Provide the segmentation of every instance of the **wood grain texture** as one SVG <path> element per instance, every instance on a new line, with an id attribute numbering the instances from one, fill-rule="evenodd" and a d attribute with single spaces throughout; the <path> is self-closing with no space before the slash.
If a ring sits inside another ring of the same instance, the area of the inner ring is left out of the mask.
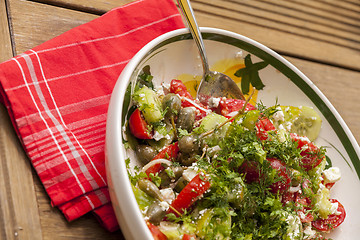
<path id="1" fill-rule="evenodd" d="M 359 0 L 290 0 L 191 0 L 196 15 L 200 26 L 216 27 L 233 31 L 254 39 L 277 51 L 305 73 L 319 88 L 332 103 L 341 115 L 353 133 L 358 142 L 360 142 L 360 103 L 358 97 L 360 90 L 360 7 Z M 72 222 L 67 222 L 59 210 L 51 206 L 50 200 L 21 148 L 4 108 L 0 109 L 0 239 L 43 239 L 47 240 L 60 239 L 124 239 L 121 232 L 109 233 L 100 226 L 94 216 L 90 214 Z M 88 22 L 113 8 L 130 2 L 133 0 L 38 0 L 34 1 L 16 0 L 8 0 L 15 52 L 19 54 L 81 24 Z M 12 54 L 8 20 L 6 16 L 5 0 L 0 0 L 0 61 L 10 58 Z"/>
<path id="2" fill-rule="evenodd" d="M 37 206 L 37 199 L 34 189 L 32 168 L 27 158 L 15 133 L 5 108 L 1 105 L 0 110 L 0 239 L 41 239 L 42 234 L 39 214 Z M 12 57 L 12 48 L 6 4 L 5 0 L 0 0 L 0 61 L 4 61 Z"/>
<path id="3" fill-rule="evenodd" d="M 309 10 L 301 14 L 302 5 L 293 3 L 291 8 L 285 4 L 291 2 L 279 0 L 267 2 L 258 0 L 254 1 L 250 1 L 229 0 L 225 2 L 217 0 L 193 0 L 192 4 L 200 26 L 216 27 L 236 32 L 251 38 L 271 48 L 281 54 L 323 63 L 359 71 L 360 69 L 360 44 L 359 21 L 357 24 L 343 24 L 343 29 L 351 25 L 351 30 L 335 29 L 331 25 L 339 21 L 329 18 L 326 25 L 320 22 L 316 22 L 313 18 L 319 19 L 324 17 L 316 15 Z M 333 7 L 334 12 L 337 9 Z"/>
<path id="4" fill-rule="evenodd" d="M 17 151 L 10 153 L 5 162 L 14 164 L 27 163 L 28 169 L 19 169 L 18 175 L 30 176 L 31 181 L 23 181 L 25 184 L 24 188 L 32 188 L 31 192 L 35 201 L 35 205 L 30 207 L 22 214 L 29 214 L 29 216 L 24 216 L 23 221 L 28 221 L 28 223 L 37 222 L 38 226 L 32 226 L 33 237 L 19 239 L 42 239 L 46 240 L 69 239 L 124 239 L 120 231 L 110 233 L 100 226 L 98 222 L 93 215 L 89 214 L 80 219 L 69 223 L 58 209 L 52 207 L 51 202 L 36 174 L 32 170 L 29 160 L 24 157 L 24 160 L 15 153 L 24 153 L 19 145 Z M 26 1 L 10 0 L 9 5 L 11 13 L 12 24 L 14 35 L 16 54 L 19 54 L 69 30 L 79 25 L 90 21 L 99 16 L 91 14 L 39 3 Z M 25 224 L 19 225 L 17 222 L 11 223 L 7 222 L 5 226 L 10 228 L 12 237 L 16 237 L 14 232 L 18 225 L 22 228 L 18 235 L 25 233 Z M 9 136 L 2 136 L 0 131 L 0 146 L 2 150 L 3 148 L 1 144 L 6 143 L 12 138 L 16 138 L 14 132 Z M 28 198 L 11 199 L 8 193 L 5 200 L 11 200 L 9 203 L 14 202 L 26 203 Z M 13 131 L 10 124 L 4 124 L 1 120 L 0 127 L 8 131 Z M 12 186 L 17 186 L 17 181 L 10 179 L 5 183 Z M 33 217 L 37 217 L 37 221 L 33 221 L 29 218 L 31 211 L 36 211 Z M 11 238 L 4 238 L 0 235 L 0 239 L 13 239 Z M 17 208 L 15 212 L 22 212 Z M 4 232 L 0 227 L 0 234 Z M 34 176 L 34 182 L 32 179 L 32 173 Z M 2 115 L 6 116 L 4 110 Z"/>
<path id="5" fill-rule="evenodd" d="M 12 49 L 10 32 L 7 12 L 6 8 L 7 8 L 5 0 L 0 0 L 0 62 L 4 61 L 12 57 Z"/>
<path id="6" fill-rule="evenodd" d="M 95 19 L 98 15 L 91 14 L 48 5 L 24 0 L 9 0 L 9 8 L 11 12 L 12 23 L 14 35 L 16 54 L 19 54 L 57 36 L 75 27 Z"/>

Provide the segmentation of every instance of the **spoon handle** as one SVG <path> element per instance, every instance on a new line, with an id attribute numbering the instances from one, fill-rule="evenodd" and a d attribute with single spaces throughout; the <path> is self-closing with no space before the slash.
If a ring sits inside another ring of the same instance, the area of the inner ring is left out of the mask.
<path id="1" fill-rule="evenodd" d="M 178 3 L 185 18 L 186 18 L 186 22 L 188 23 L 188 27 L 196 43 L 199 50 L 200 56 L 201 58 L 204 71 L 204 75 L 207 76 L 209 73 L 209 67 L 207 59 L 204 45 L 200 30 L 196 21 L 194 13 L 189 0 L 178 0 Z"/>

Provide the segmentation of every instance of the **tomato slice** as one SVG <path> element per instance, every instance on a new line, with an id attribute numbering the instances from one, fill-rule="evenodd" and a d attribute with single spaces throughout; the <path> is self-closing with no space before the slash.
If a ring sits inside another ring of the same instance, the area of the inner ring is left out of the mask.
<path id="1" fill-rule="evenodd" d="M 136 138 L 143 139 L 150 139 L 152 138 L 151 134 L 149 130 L 150 129 L 148 124 L 147 123 L 143 118 L 141 115 L 141 111 L 138 109 L 136 109 L 131 115 L 129 119 L 129 127 L 131 132 Z"/>
<path id="2" fill-rule="evenodd" d="M 275 126 L 273 124 L 269 119 L 265 117 L 261 117 L 255 124 L 257 132 L 256 133 L 259 139 L 262 140 L 267 140 L 269 137 L 268 131 L 272 131 L 276 130 Z"/>
<path id="3" fill-rule="evenodd" d="M 158 159 L 167 159 L 173 161 L 177 156 L 179 152 L 178 142 L 176 142 L 168 146 L 158 153 L 151 161 Z M 165 168 L 159 163 L 157 164 L 156 164 L 146 170 L 146 173 L 149 177 L 150 173 L 151 173 L 155 174 L 163 170 Z"/>
<path id="4" fill-rule="evenodd" d="M 201 172 L 195 176 L 185 187 L 179 194 L 171 204 L 172 208 L 170 208 L 169 207 L 168 213 L 174 213 L 175 215 L 179 215 L 172 209 L 176 209 L 179 213 L 182 213 L 192 205 L 204 192 L 210 188 L 210 183 L 204 174 L 204 173 Z"/>
<path id="5" fill-rule="evenodd" d="M 185 234 L 184 233 L 182 240 L 196 240 L 196 238 L 197 240 L 196 235 L 192 234 L 193 235 Z"/>
<path id="6" fill-rule="evenodd" d="M 245 100 L 237 99 L 224 99 L 226 100 L 221 100 L 217 109 L 215 110 L 217 113 L 227 117 L 231 117 L 232 113 L 237 112 L 242 109 L 244 105 L 246 102 Z M 256 108 L 251 104 L 247 103 L 246 108 L 245 106 L 245 111 L 255 110 Z"/>
<path id="7" fill-rule="evenodd" d="M 346 216 L 346 214 L 345 210 L 343 206 L 340 202 L 335 199 L 330 199 L 330 202 L 333 203 L 338 203 L 338 205 L 337 212 L 340 214 L 333 214 L 329 215 L 327 219 L 322 219 L 320 218 L 312 222 L 312 226 L 318 230 L 323 232 L 327 232 L 336 228 L 343 222 Z"/>
<path id="8" fill-rule="evenodd" d="M 158 227 L 150 223 L 151 222 L 146 222 L 147 225 L 154 239 L 155 240 L 166 240 L 168 239 L 164 233 L 162 233 Z"/>
<path id="9" fill-rule="evenodd" d="M 302 150 L 300 154 L 302 157 L 300 165 L 307 171 L 308 171 L 314 168 L 320 164 L 323 160 L 325 156 L 321 154 L 320 153 L 320 149 L 312 142 L 308 139 L 309 138 L 299 136 L 295 133 L 291 133 L 290 136 L 291 137 L 293 141 L 297 142 L 297 148 Z"/>

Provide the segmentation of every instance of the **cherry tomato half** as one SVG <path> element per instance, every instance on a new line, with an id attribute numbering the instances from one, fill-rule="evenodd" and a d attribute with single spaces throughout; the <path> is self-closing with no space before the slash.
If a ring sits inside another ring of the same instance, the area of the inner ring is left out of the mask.
<path id="1" fill-rule="evenodd" d="M 150 139 L 152 138 L 151 133 L 149 130 L 149 126 L 145 120 L 143 118 L 139 109 L 136 109 L 131 115 L 129 119 L 129 127 L 131 132 L 136 138 L 143 139 Z"/>
<path id="2" fill-rule="evenodd" d="M 224 99 L 226 100 L 221 100 L 217 109 L 216 108 L 216 112 L 224 116 L 226 116 L 231 113 L 236 112 L 242 109 L 246 101 L 245 100 L 237 99 Z M 256 109 L 253 105 L 248 103 L 245 108 L 245 111 L 255 110 Z"/>
<path id="3" fill-rule="evenodd" d="M 291 137 L 293 141 L 297 142 L 297 148 L 302 150 L 300 154 L 302 157 L 300 165 L 307 171 L 308 171 L 314 168 L 320 164 L 323 160 L 325 156 L 321 154 L 320 153 L 320 149 L 312 142 L 308 139 L 309 138 L 299 136 L 295 133 L 291 133 L 290 136 Z"/>
<path id="4" fill-rule="evenodd" d="M 244 173 L 245 180 L 247 183 L 258 182 L 260 177 L 260 171 L 259 162 L 255 161 L 249 161 L 247 160 L 243 162 L 239 169 L 240 174 L 241 173 Z"/>
<path id="5" fill-rule="evenodd" d="M 269 137 L 268 131 L 272 131 L 276 130 L 273 124 L 268 118 L 264 117 L 262 117 L 257 121 L 255 125 L 256 127 L 257 132 L 256 133 L 259 139 L 262 140 L 267 140 Z"/>
<path id="6" fill-rule="evenodd" d="M 273 193 L 284 192 L 288 190 L 289 190 L 291 181 L 291 179 L 287 171 L 286 167 L 284 163 L 278 159 L 272 158 L 266 160 L 270 163 L 271 168 L 277 170 L 279 180 L 271 184 L 270 189 L 271 192 Z"/>
<path id="7" fill-rule="evenodd" d="M 327 232 L 336 228 L 343 222 L 346 216 L 346 214 L 345 210 L 343 206 L 340 202 L 335 199 L 330 199 L 330 202 L 333 203 L 338 203 L 338 205 L 337 212 L 340 214 L 333 214 L 329 215 L 327 219 L 322 219 L 320 218 L 312 222 L 312 226 L 318 230 L 323 232 Z"/>

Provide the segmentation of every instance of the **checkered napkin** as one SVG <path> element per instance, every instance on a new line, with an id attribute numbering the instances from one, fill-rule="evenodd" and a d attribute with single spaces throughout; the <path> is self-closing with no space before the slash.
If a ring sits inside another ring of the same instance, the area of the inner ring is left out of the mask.
<path id="1" fill-rule="evenodd" d="M 54 206 L 58 207 L 69 221 L 73 220 L 91 211 L 96 215 L 104 226 L 111 231 L 117 230 L 118 226 L 110 201 L 105 174 L 104 154 L 105 130 L 107 111 L 112 90 L 121 71 L 138 50 L 151 40 L 162 34 L 175 29 L 184 27 L 181 16 L 172 0 L 139 0 L 115 9 L 90 22 L 75 28 L 43 44 L 0 64 L 0 89 L 1 99 L 7 108 L 17 133 L 30 159 Z"/>

